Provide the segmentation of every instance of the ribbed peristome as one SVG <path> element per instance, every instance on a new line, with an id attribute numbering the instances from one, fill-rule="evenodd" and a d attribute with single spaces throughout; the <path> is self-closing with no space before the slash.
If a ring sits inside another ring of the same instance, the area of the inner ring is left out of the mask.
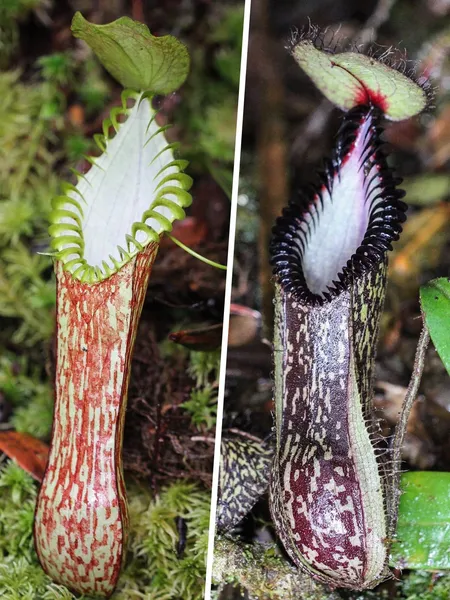
<path id="1" fill-rule="evenodd" d="M 62 261 L 65 269 L 82 282 L 93 283 L 106 279 L 127 263 L 151 242 L 158 242 L 162 233 L 170 231 L 174 220 L 185 218 L 184 208 L 191 204 L 192 199 L 188 191 L 193 180 L 183 172 L 188 162 L 174 158 L 175 143 L 168 143 L 165 133 L 169 126 L 159 126 L 156 119 L 157 111 L 153 108 L 151 95 L 125 90 L 122 95 L 122 106 L 112 110 L 110 116 L 103 124 L 103 134 L 97 134 L 94 139 L 103 153 L 98 157 L 88 159 L 92 166 L 86 174 L 74 171 L 77 178 L 76 186 L 65 182 L 62 187 L 63 194 L 53 200 L 49 231 L 52 237 L 51 245 L 58 259 Z"/>

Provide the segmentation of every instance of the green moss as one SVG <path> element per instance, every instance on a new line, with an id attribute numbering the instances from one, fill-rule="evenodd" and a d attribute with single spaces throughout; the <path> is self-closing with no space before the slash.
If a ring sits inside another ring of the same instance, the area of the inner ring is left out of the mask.
<path id="1" fill-rule="evenodd" d="M 42 597 L 46 590 L 46 584 L 48 579 L 42 570 L 40 570 L 22 558 L 14 562 L 9 562 L 0 564 L 0 588 L 9 600 L 35 600 Z"/>
<path id="2" fill-rule="evenodd" d="M 325 586 L 312 580 L 310 576 L 297 569 L 279 554 L 279 550 L 275 546 L 267 549 L 261 544 L 245 544 L 226 537 L 219 537 L 215 543 L 215 555 L 213 569 L 213 581 L 222 587 L 226 584 L 230 584 L 244 588 L 249 597 L 262 600 L 296 600 L 300 598 L 304 600 L 339 600 L 339 595 L 333 592 L 329 593 Z"/>
<path id="3" fill-rule="evenodd" d="M 206 42 L 200 47 L 189 48 L 192 61 L 191 73 L 184 87 L 183 103 L 180 107 L 178 122 L 182 122 L 184 131 L 183 154 L 191 161 L 191 172 L 199 171 L 204 172 L 206 167 L 226 193 L 231 197 L 232 175 L 234 152 L 237 100 L 238 96 L 243 20 L 243 6 L 227 6 L 216 2 L 214 15 L 209 24 L 210 32 Z M 214 72 L 211 77 L 211 64 Z"/>
<path id="4" fill-rule="evenodd" d="M 30 369 L 25 358 L 18 359 L 11 354 L 5 354 L 0 360 L 0 391 L 8 402 L 12 405 L 13 413 L 10 419 L 10 425 L 18 431 L 29 433 L 41 439 L 49 439 L 52 425 L 53 407 L 53 394 L 49 381 L 42 381 L 42 373 L 40 369 Z"/>
<path id="5" fill-rule="evenodd" d="M 81 71 L 79 75 L 78 92 L 81 101 L 88 117 L 102 110 L 110 96 L 109 88 L 104 79 L 102 68 L 92 53 L 82 62 Z"/>
<path id="6" fill-rule="evenodd" d="M 43 115 L 45 106 L 52 101 L 57 91 L 46 83 L 30 85 L 21 84 L 18 72 L 0 73 L 0 137 L 2 141 L 0 148 L 0 316 L 8 319 L 4 334 L 0 334 L 0 344 L 10 342 L 31 346 L 43 340 L 49 339 L 53 330 L 53 320 L 51 309 L 55 302 L 54 283 L 50 276 L 44 274 L 50 267 L 49 259 L 35 253 L 46 248 L 47 215 L 50 207 L 49 199 L 57 192 L 58 179 L 53 171 L 59 153 L 50 151 L 50 145 L 55 141 L 52 133 L 63 125 L 59 114 L 51 124 Z"/>
<path id="7" fill-rule="evenodd" d="M 182 600 L 200 600 L 203 596 L 210 504 L 209 492 L 203 491 L 193 484 L 182 482 L 175 482 L 154 498 L 145 490 L 134 485 L 129 488 L 131 530 L 127 564 L 120 579 L 113 600 L 126 600 L 134 598 Z M 0 469 L 0 589 L 9 600 L 17 598 L 35 600 L 71 600 L 75 598 L 66 588 L 54 584 L 44 573 L 38 563 L 33 544 L 32 527 L 37 490 L 37 485 L 29 475 L 11 461 Z M 178 537 L 175 517 L 183 517 L 187 524 L 187 541 L 184 556 L 178 559 L 176 549 Z"/>
<path id="8" fill-rule="evenodd" d="M 196 380 L 196 387 L 201 387 L 207 385 L 208 382 L 212 380 L 216 380 L 218 377 L 220 366 L 220 349 L 208 352 L 190 351 L 190 357 L 189 374 Z"/>
<path id="9" fill-rule="evenodd" d="M 28 406 L 24 406 L 16 409 L 10 421 L 11 424 L 16 431 L 28 433 L 40 439 L 49 439 L 51 431 L 53 415 L 53 398 L 46 386 L 40 391 L 42 392 L 35 396 Z"/>
<path id="10" fill-rule="evenodd" d="M 228 6 L 218 23 L 211 33 L 211 41 L 221 45 L 215 57 L 215 65 L 223 80 L 228 82 L 237 89 L 239 85 L 243 27 L 243 23 L 244 11 L 243 6 Z"/>
<path id="11" fill-rule="evenodd" d="M 32 524 L 34 516 L 34 506 L 36 498 L 36 487 L 32 478 L 14 463 L 10 463 L 2 466 L 0 473 L 0 566 L 9 565 L 17 559 L 17 569 L 21 569 L 22 559 L 31 562 L 34 554 L 32 535 Z M 0 590 L 4 588 L 3 578 L 9 574 L 2 570 L 0 574 Z"/>
<path id="12" fill-rule="evenodd" d="M 227 104 L 215 104 L 207 108 L 204 114 L 205 120 L 198 140 L 200 145 L 208 156 L 215 160 L 224 160 L 231 163 L 234 156 L 234 150 L 236 115 L 235 107 L 228 102 Z"/>
<path id="13" fill-rule="evenodd" d="M 82 135 L 74 134 L 67 137 L 65 141 L 65 150 L 68 157 L 71 162 L 75 163 L 81 159 L 86 155 L 88 155 L 92 152 L 93 146 L 92 142 L 88 139 Z"/>
<path id="14" fill-rule="evenodd" d="M 191 391 L 189 399 L 184 402 L 182 407 L 190 413 L 192 422 L 198 429 L 211 429 L 215 426 L 217 411 L 217 382 L 220 366 L 220 349 L 209 352 L 203 352 L 191 351 L 190 354 L 189 374 L 195 379 L 195 385 Z"/>
<path id="15" fill-rule="evenodd" d="M 407 600 L 448 600 L 450 597 L 450 574 L 433 575 L 432 573 L 419 572 L 411 573 L 400 582 L 400 593 L 399 598 Z"/>
<path id="16" fill-rule="evenodd" d="M 210 507 L 209 492 L 201 491 L 196 485 L 183 482 L 175 482 L 164 490 L 158 497 L 152 499 L 149 494 L 141 489 L 133 488 L 129 490 L 131 523 L 130 556 L 127 567 L 119 583 L 118 592 L 114 595 L 115 600 L 137 597 L 137 589 L 148 599 L 173 599 L 194 600 L 202 598 L 205 574 L 205 565 Z M 187 539 L 185 552 L 182 558 L 177 557 L 176 548 L 178 541 L 178 534 L 175 521 L 176 516 L 184 518 L 187 525 Z"/>
<path id="17" fill-rule="evenodd" d="M 72 57 L 67 53 L 54 53 L 50 55 L 39 57 L 36 63 L 38 67 L 40 67 L 43 79 L 58 85 L 68 85 L 73 77 L 73 69 L 74 67 Z"/>
<path id="18" fill-rule="evenodd" d="M 215 543 L 215 556 L 213 570 L 213 582 L 221 589 L 227 584 L 244 588 L 252 599 L 259 600 L 296 600 L 300 597 L 306 600 L 387 600 L 393 598 L 392 583 L 382 585 L 374 589 L 360 592 L 344 590 L 329 591 L 327 587 L 315 581 L 297 569 L 279 553 L 279 548 L 274 545 L 267 548 L 260 544 L 245 544 L 229 537 L 218 536 Z M 395 596 L 396 600 L 448 600 L 450 596 L 450 574 L 413 571 L 404 574 L 395 584 L 396 589 Z"/>
<path id="19" fill-rule="evenodd" d="M 193 424 L 200 428 L 205 425 L 206 429 L 211 429 L 215 423 L 217 412 L 217 391 L 212 389 L 209 385 L 199 389 L 193 389 L 188 400 L 184 402 L 182 406 L 190 413 Z"/>

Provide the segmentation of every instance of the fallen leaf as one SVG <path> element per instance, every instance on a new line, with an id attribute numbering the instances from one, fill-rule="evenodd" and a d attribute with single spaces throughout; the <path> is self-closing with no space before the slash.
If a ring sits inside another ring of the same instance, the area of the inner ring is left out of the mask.
<path id="1" fill-rule="evenodd" d="M 0 431 L 0 450 L 13 460 L 36 480 L 41 482 L 43 478 L 48 459 L 49 450 L 49 446 L 40 440 L 27 433 L 12 431 Z"/>
<path id="2" fill-rule="evenodd" d="M 216 324 L 189 330 L 182 330 L 170 333 L 168 337 L 172 341 L 182 345 L 192 350 L 199 351 L 211 351 L 220 347 L 222 339 L 222 333 L 223 327 L 221 323 Z"/>

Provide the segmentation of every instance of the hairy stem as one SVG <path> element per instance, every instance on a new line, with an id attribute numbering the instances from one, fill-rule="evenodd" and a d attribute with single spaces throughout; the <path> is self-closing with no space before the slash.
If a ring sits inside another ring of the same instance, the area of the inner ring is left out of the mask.
<path id="1" fill-rule="evenodd" d="M 430 339 L 430 336 L 426 325 L 424 324 L 421 332 L 416 350 L 414 365 L 409 385 L 408 386 L 393 441 L 393 445 L 392 460 L 393 464 L 392 475 L 392 497 L 395 504 L 398 504 L 398 500 L 400 495 L 399 487 L 401 458 L 401 451 L 410 413 L 414 402 L 417 396 L 420 383 L 424 367 L 426 354 Z M 392 530 L 390 533 L 391 537 L 395 532 L 396 522 L 391 522 Z M 393 511 L 396 515 L 397 510 Z"/>
<path id="2" fill-rule="evenodd" d="M 167 237 L 173 242 L 189 254 L 203 262 L 209 265 L 222 270 L 227 270 L 227 266 L 216 262 L 206 258 L 193 250 L 187 246 L 182 242 L 173 236 L 166 232 Z"/>

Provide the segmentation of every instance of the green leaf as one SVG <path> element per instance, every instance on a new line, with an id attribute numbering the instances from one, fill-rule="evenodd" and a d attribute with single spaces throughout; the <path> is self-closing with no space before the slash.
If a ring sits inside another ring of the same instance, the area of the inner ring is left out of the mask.
<path id="1" fill-rule="evenodd" d="M 104 25 L 96 25 L 89 22 L 78 11 L 74 16 L 71 28 L 74 36 L 82 39 L 88 43 L 103 65 L 117 81 L 125 87 L 140 91 L 149 91 L 153 93 L 167 94 L 179 88 L 186 79 L 189 69 L 189 55 L 186 47 L 173 36 L 154 37 L 146 26 L 127 17 L 123 17 L 111 23 Z"/>
<path id="2" fill-rule="evenodd" d="M 450 473 L 442 472 L 411 472 L 402 475 L 401 482 L 402 494 L 400 500 L 397 530 L 397 541 L 392 545 L 390 565 L 395 568 L 437 570 L 450 569 L 450 555 L 448 551 L 450 544 Z"/>
<path id="3" fill-rule="evenodd" d="M 421 305 L 426 325 L 436 349 L 449 374 L 450 374 L 450 279 L 446 278 L 439 278 L 431 281 L 421 287 L 420 292 Z"/>
<path id="4" fill-rule="evenodd" d="M 347 111 L 360 104 L 372 104 L 382 109 L 387 119 L 398 121 L 409 118 L 419 113 L 426 107 L 427 99 L 424 90 L 417 84 L 406 76 L 372 57 L 352 52 L 339 53 L 334 55 L 316 48 L 310 39 L 301 39 L 292 50 L 293 57 L 324 95 L 334 104 L 343 110 Z"/>

